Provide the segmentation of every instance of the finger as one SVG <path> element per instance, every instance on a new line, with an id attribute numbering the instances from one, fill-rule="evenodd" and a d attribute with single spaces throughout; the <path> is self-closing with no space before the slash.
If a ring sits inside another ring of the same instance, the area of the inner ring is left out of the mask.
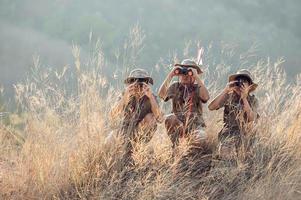
<path id="1" fill-rule="evenodd" d="M 234 91 L 235 89 L 235 87 L 229 87 L 230 92 L 231 91 Z"/>
<path id="2" fill-rule="evenodd" d="M 257 87 L 253 84 L 249 86 L 249 90 L 253 89 L 251 88 L 255 88 Z"/>
<path id="3" fill-rule="evenodd" d="M 234 87 L 233 90 L 237 93 L 239 93 L 241 91 L 239 87 Z"/>
<path id="4" fill-rule="evenodd" d="M 135 88 L 129 88 L 128 91 L 130 93 L 134 92 L 135 90 Z"/>
<path id="5" fill-rule="evenodd" d="M 131 87 L 130 86 L 129 91 L 132 91 L 136 89 L 136 87 Z"/>
<path id="6" fill-rule="evenodd" d="M 148 87 L 146 85 L 142 85 L 142 89 L 144 90 L 148 90 Z"/>
<path id="7" fill-rule="evenodd" d="M 144 90 L 150 90 L 150 87 L 148 85 L 144 85 L 142 86 Z"/>
<path id="8" fill-rule="evenodd" d="M 135 83 L 133 83 L 129 85 L 128 88 L 131 88 L 135 87 Z"/>
<path id="9" fill-rule="evenodd" d="M 234 85 L 237 81 L 232 81 L 227 84 L 229 86 L 230 86 Z"/>
<path id="10" fill-rule="evenodd" d="M 191 68 L 194 75 L 197 75 L 197 70 L 193 68 Z"/>
<path id="11" fill-rule="evenodd" d="M 128 88 L 129 91 L 134 91 L 136 88 L 136 86 L 134 85 Z"/>
<path id="12" fill-rule="evenodd" d="M 143 86 L 145 87 L 149 87 L 149 85 L 147 83 L 143 82 Z"/>
<path id="13" fill-rule="evenodd" d="M 246 88 L 248 88 L 248 85 L 245 83 L 243 83 L 243 87 Z"/>
<path id="14" fill-rule="evenodd" d="M 130 90 L 129 92 L 128 90 L 128 95 L 133 95 L 135 91 L 134 90 Z"/>

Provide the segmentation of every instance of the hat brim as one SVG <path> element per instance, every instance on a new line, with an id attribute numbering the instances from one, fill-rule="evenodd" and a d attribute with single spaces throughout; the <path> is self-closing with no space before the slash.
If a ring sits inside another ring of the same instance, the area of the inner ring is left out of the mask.
<path id="1" fill-rule="evenodd" d="M 229 82 L 235 81 L 237 77 L 241 76 L 246 77 L 251 80 L 251 83 L 254 83 L 252 78 L 247 74 L 233 74 L 229 76 Z"/>
<path id="2" fill-rule="evenodd" d="M 227 81 L 231 82 L 235 81 L 237 77 L 242 76 L 246 77 L 251 80 L 251 85 L 250 92 L 255 91 L 258 86 L 258 84 L 256 83 L 254 83 L 253 79 L 247 74 L 233 74 L 229 76 L 229 80 Z"/>
<path id="3" fill-rule="evenodd" d="M 249 92 L 252 92 L 256 90 L 258 86 L 259 85 L 255 83 L 251 83 L 253 84 L 250 86 L 250 88 Z"/>
<path id="4" fill-rule="evenodd" d="M 203 72 L 200 67 L 201 66 L 193 65 L 187 65 L 178 63 L 173 66 L 179 66 L 183 67 L 192 68 L 196 69 L 198 74 L 204 73 Z"/>
<path id="5" fill-rule="evenodd" d="M 129 77 L 125 79 L 124 82 L 125 84 L 129 84 L 132 82 L 129 80 L 137 78 L 142 78 L 147 80 L 148 82 L 149 83 L 153 85 L 154 82 L 152 78 L 150 77 Z"/>

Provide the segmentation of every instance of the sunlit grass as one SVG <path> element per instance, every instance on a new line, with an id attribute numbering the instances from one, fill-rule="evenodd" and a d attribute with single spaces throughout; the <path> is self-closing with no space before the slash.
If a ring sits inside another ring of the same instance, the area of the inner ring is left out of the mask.
<path id="1" fill-rule="evenodd" d="M 288 83 L 284 72 L 279 65 L 283 62 L 282 60 L 272 63 L 268 60 L 249 65 L 260 86 L 257 92 L 260 103 L 260 119 L 253 132 L 256 136 L 256 142 L 249 153 L 242 151 L 237 159 L 237 165 L 229 165 L 215 160 L 217 132 L 222 128 L 222 111 L 210 112 L 204 107 L 204 114 L 207 124 L 208 141 L 204 144 L 205 148 L 189 157 L 186 142 L 181 143 L 180 152 L 173 160 L 171 156 L 171 144 L 161 123 L 152 141 L 147 146 L 137 145 L 133 155 L 135 166 L 125 165 L 122 161 L 123 148 L 121 139 L 116 136 L 120 125 L 120 119 L 111 119 L 108 114 L 110 109 L 120 92 L 121 85 L 110 86 L 107 78 L 100 73 L 105 61 L 100 52 L 94 54 L 86 66 L 80 59 L 80 49 L 75 46 L 72 51 L 75 58 L 76 86 L 76 94 L 70 95 L 65 89 L 68 67 L 59 72 L 43 70 L 36 58 L 34 76 L 26 82 L 16 85 L 16 100 L 24 113 L 10 118 L 17 123 L 22 124 L 22 128 L 16 127 L 13 122 L 8 126 L 2 126 L 0 130 L 0 193 L 2 198 L 13 199 L 186 199 L 295 199 L 301 195 L 301 163 L 300 159 L 301 145 L 300 141 L 301 131 L 301 76 L 297 77 L 296 81 Z M 225 62 L 207 68 L 203 76 L 208 84 L 211 97 L 217 94 L 223 86 L 232 68 Z M 135 28 L 131 33 L 132 38 L 125 48 L 140 48 L 144 38 Z M 200 170 L 205 165 L 212 165 L 211 171 L 204 173 Z M 140 50 L 133 51 L 126 56 L 135 59 Z M 157 71 L 166 71 L 158 65 Z M 125 66 L 131 61 L 124 59 Z"/>

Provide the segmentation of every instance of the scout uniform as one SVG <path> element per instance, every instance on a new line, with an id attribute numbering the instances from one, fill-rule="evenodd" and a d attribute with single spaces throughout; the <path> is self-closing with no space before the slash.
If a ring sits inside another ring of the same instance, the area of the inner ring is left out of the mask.
<path id="1" fill-rule="evenodd" d="M 184 130 L 182 132 L 179 130 L 173 131 L 175 130 L 167 130 L 168 134 L 170 137 L 174 148 L 178 141 L 179 137 L 187 136 L 196 130 L 203 131 L 205 126 L 205 121 L 204 123 L 202 108 L 202 104 L 205 103 L 200 97 L 199 92 L 199 86 L 196 84 L 191 84 L 187 85 L 179 82 L 174 82 L 168 87 L 167 94 L 164 100 L 166 102 L 172 99 L 172 115 L 176 116 L 177 119 L 182 122 L 184 126 Z M 177 64 L 174 66 L 178 66 L 190 68 L 194 68 L 197 70 L 198 74 L 202 73 L 200 68 L 193 60 L 185 59 L 181 64 Z"/>
<path id="2" fill-rule="evenodd" d="M 223 129 L 219 132 L 218 137 L 220 143 L 219 147 L 220 152 L 221 154 L 224 148 L 233 149 L 230 151 L 236 151 L 241 147 L 242 143 L 242 138 L 248 130 L 248 125 L 249 125 L 246 113 L 243 110 L 243 103 L 239 96 L 234 92 L 228 95 L 227 99 L 223 104 L 218 107 L 224 107 L 224 113 L 223 117 L 224 125 Z M 254 91 L 257 86 L 253 81 L 251 74 L 248 70 L 241 70 L 234 74 L 229 77 L 229 82 L 235 81 L 238 76 L 243 76 L 247 78 L 251 81 L 251 87 L 250 92 Z M 247 99 L 253 112 L 257 113 L 258 101 L 255 95 L 248 95 Z M 259 117 L 258 113 L 256 117 L 257 118 Z"/>
<path id="3" fill-rule="evenodd" d="M 202 127 L 205 127 L 205 123 L 203 118 L 202 109 L 202 103 L 207 103 L 203 101 L 202 100 L 199 95 L 199 88 L 197 84 L 189 85 L 189 86 L 181 84 L 180 82 L 175 82 L 168 88 L 167 95 L 164 101 L 169 101 L 167 100 L 172 99 L 172 112 L 186 127 L 186 133 L 187 133 L 194 129 Z"/>
<path id="4" fill-rule="evenodd" d="M 139 98 L 132 96 L 129 101 L 127 105 L 125 105 L 123 112 L 123 117 L 122 126 L 120 132 L 120 134 L 124 137 L 125 141 L 126 150 L 125 155 L 131 155 L 133 147 L 132 145 L 132 141 L 136 142 L 141 141 L 147 143 L 152 139 L 153 135 L 157 128 L 156 124 L 152 127 L 141 134 L 138 133 L 138 129 L 139 125 L 142 121 L 148 114 L 152 113 L 151 104 L 149 99 L 145 94 Z M 125 81 L 126 84 L 130 84 L 133 79 L 143 79 L 147 81 L 147 83 L 153 84 L 153 80 L 144 69 L 136 69 L 131 72 L 129 76 Z"/>

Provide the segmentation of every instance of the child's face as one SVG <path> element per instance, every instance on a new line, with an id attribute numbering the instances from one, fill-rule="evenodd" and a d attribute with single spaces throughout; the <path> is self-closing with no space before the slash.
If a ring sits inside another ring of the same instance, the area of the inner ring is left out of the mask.
<path id="1" fill-rule="evenodd" d="M 193 76 L 187 75 L 180 75 L 179 77 L 180 83 L 185 84 L 193 84 L 195 82 L 195 78 Z"/>

